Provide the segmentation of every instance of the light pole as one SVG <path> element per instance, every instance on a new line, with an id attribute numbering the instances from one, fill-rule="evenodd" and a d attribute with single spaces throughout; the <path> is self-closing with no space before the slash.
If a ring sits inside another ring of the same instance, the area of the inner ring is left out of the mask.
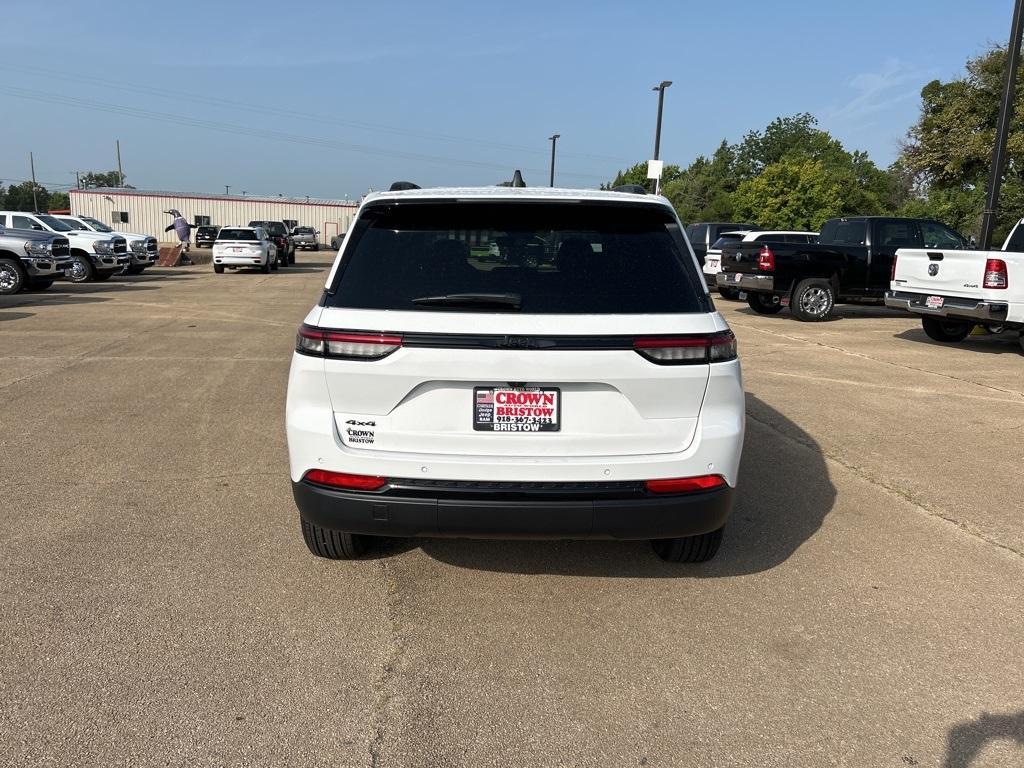
<path id="1" fill-rule="evenodd" d="M 554 184 L 555 156 L 557 140 L 560 138 L 560 134 L 555 133 L 548 139 L 552 142 L 551 151 L 550 180 L 549 186 L 553 188 Z"/>
<path id="2" fill-rule="evenodd" d="M 1005 164 L 1006 147 L 1010 122 L 1012 120 L 1016 87 L 1016 73 L 1018 67 L 1022 33 L 1024 26 L 1024 1 L 1016 0 L 1007 51 L 1007 60 L 1004 75 L 1003 92 L 999 111 L 995 145 L 993 150 L 990 174 L 982 220 L 979 248 L 986 251 L 989 247 L 997 211 L 1002 175 Z"/>
<path id="3" fill-rule="evenodd" d="M 654 153 L 653 160 L 660 160 L 660 150 L 664 97 L 665 89 L 672 85 L 672 81 L 665 80 L 651 89 L 659 92 Z M 660 191 L 660 175 L 655 181 L 655 195 Z"/>

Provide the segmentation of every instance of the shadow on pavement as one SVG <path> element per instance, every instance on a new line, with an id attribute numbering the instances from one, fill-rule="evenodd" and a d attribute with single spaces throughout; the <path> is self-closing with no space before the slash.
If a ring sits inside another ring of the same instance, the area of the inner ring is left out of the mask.
<path id="1" fill-rule="evenodd" d="M 792 322 L 807 326 L 812 326 L 837 322 L 842 320 L 899 318 L 906 319 L 909 314 L 900 310 L 877 306 L 837 305 L 832 314 L 825 320 L 812 323 L 803 323 L 799 321 L 786 309 L 775 315 L 762 315 L 747 307 L 737 310 L 738 314 L 751 317 L 757 317 L 768 321 L 775 320 Z M 721 300 L 716 300 L 718 306 Z"/>
<path id="2" fill-rule="evenodd" d="M 837 492 L 830 479 L 825 458 L 816 442 L 798 426 L 756 398 L 748 395 L 748 423 L 736 503 L 718 556 L 706 564 L 684 565 L 665 563 L 658 558 L 647 541 L 552 541 L 437 539 L 417 540 L 425 554 L 448 564 L 471 569 L 517 573 L 652 578 L 714 578 L 752 574 L 773 568 L 786 560 L 819 529 L 834 504 Z M 390 556 L 412 548 L 416 543 L 388 541 L 376 554 Z"/>
<path id="3" fill-rule="evenodd" d="M 34 316 L 35 313 L 21 312 L 0 311 L 0 322 L 5 321 L 21 319 Z"/>
<path id="4" fill-rule="evenodd" d="M 953 343 L 946 343 L 935 341 L 928 337 L 922 328 L 918 327 L 894 334 L 894 338 L 940 347 L 952 348 L 959 347 L 982 353 L 999 354 L 1021 354 L 1022 350 L 1018 338 L 1018 331 L 1012 330 L 997 334 L 992 334 L 977 336 L 968 336 L 964 341 Z"/>
<path id="5" fill-rule="evenodd" d="M 1014 741 L 1024 749 L 1024 711 L 1004 715 L 984 713 L 977 719 L 960 723 L 951 728 L 948 734 L 947 751 L 942 768 L 968 768 L 990 742 L 1003 740 Z"/>

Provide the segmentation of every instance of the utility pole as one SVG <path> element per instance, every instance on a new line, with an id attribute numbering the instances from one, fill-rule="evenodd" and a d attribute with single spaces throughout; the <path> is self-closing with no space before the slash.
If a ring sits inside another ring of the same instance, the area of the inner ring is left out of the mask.
<path id="1" fill-rule="evenodd" d="M 672 81 L 665 80 L 651 89 L 659 92 L 654 153 L 653 160 L 660 160 L 660 149 L 664 96 L 665 89 L 672 85 Z M 658 176 L 655 180 L 655 194 L 659 194 L 660 190 L 660 172 Z"/>
<path id="2" fill-rule="evenodd" d="M 33 154 L 30 150 L 30 164 L 32 180 L 33 208 L 33 212 L 39 213 L 39 209 L 37 195 L 37 187 L 34 166 L 34 159 Z"/>
<path id="3" fill-rule="evenodd" d="M 1009 128 L 1013 115 L 1016 80 L 1021 44 L 1022 31 L 1024 31 L 1024 0 L 1016 0 L 1007 51 L 1007 59 L 1004 76 L 1004 84 L 997 125 L 996 142 L 993 150 L 990 175 L 982 221 L 979 248 L 986 251 L 990 246 L 992 232 L 994 228 L 1005 161 L 1006 148 Z"/>
<path id="4" fill-rule="evenodd" d="M 557 133 L 548 138 L 552 143 L 551 154 L 550 177 L 549 187 L 554 187 L 555 156 L 556 148 L 556 141 L 560 138 L 560 134 Z"/>
<path id="5" fill-rule="evenodd" d="M 225 195 L 229 195 L 230 187 L 230 185 L 225 185 Z"/>
<path id="6" fill-rule="evenodd" d="M 120 152 L 119 140 L 116 140 L 116 149 L 117 155 L 118 171 L 119 187 L 124 187 L 124 175 L 122 169 L 121 157 Z"/>
<path id="7" fill-rule="evenodd" d="M 76 189 L 81 190 L 81 187 L 80 172 L 76 170 L 75 172 L 76 178 Z"/>

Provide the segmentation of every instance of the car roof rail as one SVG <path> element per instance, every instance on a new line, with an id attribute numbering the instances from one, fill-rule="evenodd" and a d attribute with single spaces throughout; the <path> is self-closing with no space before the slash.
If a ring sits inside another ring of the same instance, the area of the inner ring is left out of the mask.
<path id="1" fill-rule="evenodd" d="M 623 193 L 640 194 L 647 194 L 647 190 L 643 185 L 637 184 L 623 184 L 613 188 L 612 191 Z"/>
<path id="2" fill-rule="evenodd" d="M 401 191 L 422 189 L 421 187 L 413 182 L 405 181 L 395 181 L 390 185 L 389 191 Z"/>
<path id="3" fill-rule="evenodd" d="M 511 186 L 515 188 L 523 188 L 527 186 L 523 178 L 521 171 L 518 168 L 514 173 L 511 183 Z"/>

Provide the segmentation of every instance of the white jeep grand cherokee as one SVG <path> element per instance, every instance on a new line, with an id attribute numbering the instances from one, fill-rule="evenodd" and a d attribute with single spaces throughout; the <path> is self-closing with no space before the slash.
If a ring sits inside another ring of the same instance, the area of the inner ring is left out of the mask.
<path id="1" fill-rule="evenodd" d="M 391 191 L 367 196 L 329 276 L 321 299 L 299 330 L 289 378 L 286 422 L 293 490 L 307 547 L 316 555 L 335 559 L 357 557 L 376 536 L 650 539 L 662 559 L 698 563 L 715 555 L 733 501 L 745 428 L 744 396 L 735 338 L 713 304 L 675 212 L 664 198 L 618 192 L 494 187 Z M 497 265 L 490 256 L 496 247 L 503 259 Z"/>

